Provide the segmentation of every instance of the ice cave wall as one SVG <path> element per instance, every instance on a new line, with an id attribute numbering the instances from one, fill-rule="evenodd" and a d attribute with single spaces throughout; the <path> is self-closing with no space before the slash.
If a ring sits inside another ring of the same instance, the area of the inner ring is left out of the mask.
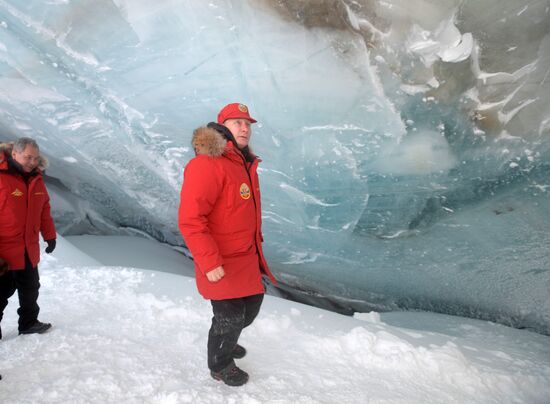
<path id="1" fill-rule="evenodd" d="M 141 233 L 175 245 L 182 243 L 175 222 L 182 167 L 194 155 L 189 145 L 192 129 L 213 119 L 221 105 L 237 100 L 246 102 L 259 120 L 252 143 L 262 160 L 265 248 L 273 270 L 286 288 L 306 299 L 327 298 L 345 310 L 413 308 L 469 315 L 550 333 L 550 259 L 546 251 L 549 244 L 550 20 L 549 1 L 356 1 L 338 0 L 258 1 L 111 0 L 77 1 L 0 0 L 0 138 L 5 141 L 20 136 L 35 136 L 53 164 L 47 173 L 57 225 L 62 234 L 97 233 Z"/>

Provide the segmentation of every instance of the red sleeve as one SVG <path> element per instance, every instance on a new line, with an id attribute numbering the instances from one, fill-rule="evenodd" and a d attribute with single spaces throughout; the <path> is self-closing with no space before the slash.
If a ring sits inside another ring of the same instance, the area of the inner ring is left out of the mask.
<path id="1" fill-rule="evenodd" d="M 51 210 L 49 201 L 50 199 L 44 185 L 44 189 L 47 196 L 47 199 L 42 208 L 41 217 L 40 230 L 42 234 L 43 239 L 46 240 L 56 239 L 56 231 L 53 219 L 51 215 Z"/>
<path id="2" fill-rule="evenodd" d="M 219 252 L 218 246 L 212 237 L 208 224 L 208 218 L 222 190 L 223 182 L 222 174 L 218 169 L 214 159 L 206 156 L 198 156 L 190 161 L 187 165 L 184 172 L 184 179 L 180 195 L 180 204 L 178 212 L 178 223 L 180 231 L 199 269 L 205 274 L 211 270 L 223 264 L 223 260 Z"/>

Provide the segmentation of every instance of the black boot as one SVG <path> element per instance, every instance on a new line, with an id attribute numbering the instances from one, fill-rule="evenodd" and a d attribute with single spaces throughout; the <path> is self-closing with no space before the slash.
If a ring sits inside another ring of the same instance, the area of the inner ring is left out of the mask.
<path id="1" fill-rule="evenodd" d="M 233 363 L 224 369 L 218 372 L 211 371 L 211 375 L 214 379 L 223 381 L 226 384 L 230 386 L 240 386 L 246 384 L 250 376 L 244 371 L 239 368 Z"/>
<path id="2" fill-rule="evenodd" d="M 52 326 L 50 323 L 43 323 L 37 320 L 36 321 L 35 323 L 34 323 L 29 327 L 19 331 L 19 334 L 42 334 L 48 331 Z"/>

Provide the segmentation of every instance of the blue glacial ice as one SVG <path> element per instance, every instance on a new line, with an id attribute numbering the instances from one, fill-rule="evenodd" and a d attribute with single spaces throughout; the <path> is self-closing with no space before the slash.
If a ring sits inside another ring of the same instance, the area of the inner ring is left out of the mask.
<path id="1" fill-rule="evenodd" d="M 78 2 L 67 0 L 0 0 L 0 141 L 22 136 L 36 137 L 52 163 L 47 172 L 56 222 L 61 234 L 144 234 L 174 245 L 183 245 L 175 220 L 184 164 L 194 155 L 189 143 L 193 128 L 212 120 L 225 102 L 245 101 L 257 119 L 253 144 L 261 159 L 266 254 L 284 292 L 303 300 L 326 301 L 342 310 L 423 309 L 483 318 L 550 334 L 550 140 L 550 4 L 539 1 L 438 2 L 408 1 L 296 1 L 102 0 Z"/>

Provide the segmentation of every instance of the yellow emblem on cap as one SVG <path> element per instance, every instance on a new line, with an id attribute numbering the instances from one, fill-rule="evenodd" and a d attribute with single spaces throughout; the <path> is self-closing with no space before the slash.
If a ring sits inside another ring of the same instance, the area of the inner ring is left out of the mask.
<path id="1" fill-rule="evenodd" d="M 17 188 L 10 194 L 16 197 L 20 197 L 23 196 L 23 192 L 21 191 Z"/>
<path id="2" fill-rule="evenodd" d="M 251 196 L 251 194 L 250 189 L 246 183 L 242 183 L 240 187 L 240 195 L 242 199 L 248 200 Z"/>
<path id="3" fill-rule="evenodd" d="M 241 112 L 246 113 L 248 112 L 248 110 L 247 106 L 243 104 L 239 104 L 238 107 L 238 108 Z"/>

